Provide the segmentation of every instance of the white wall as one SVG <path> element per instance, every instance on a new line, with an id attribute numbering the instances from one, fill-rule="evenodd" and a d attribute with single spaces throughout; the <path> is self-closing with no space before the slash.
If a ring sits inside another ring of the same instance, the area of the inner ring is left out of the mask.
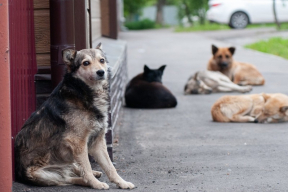
<path id="1" fill-rule="evenodd" d="M 164 16 L 164 23 L 170 25 L 178 25 L 178 20 L 177 18 L 178 10 L 176 6 L 164 6 L 163 12 Z M 145 7 L 142 12 L 142 15 L 140 16 L 140 20 L 147 18 L 153 21 L 157 20 L 156 19 L 156 6 L 151 6 L 149 7 Z"/>
<path id="2" fill-rule="evenodd" d="M 101 37 L 101 19 L 100 4 L 100 0 L 91 0 L 91 16 L 92 38 L 92 42 L 96 40 L 97 38 Z"/>

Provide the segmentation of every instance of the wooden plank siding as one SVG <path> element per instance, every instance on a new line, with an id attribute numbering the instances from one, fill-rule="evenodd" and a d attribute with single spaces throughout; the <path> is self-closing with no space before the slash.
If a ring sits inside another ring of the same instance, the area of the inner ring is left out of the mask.
<path id="1" fill-rule="evenodd" d="M 35 40 L 36 56 L 36 60 L 37 66 L 50 66 L 50 25 L 49 0 L 34 0 L 34 22 L 35 30 L 34 28 L 35 34 Z"/>
<path id="2" fill-rule="evenodd" d="M 49 0 L 34 0 L 33 5 L 34 3 L 34 9 L 49 9 Z"/>

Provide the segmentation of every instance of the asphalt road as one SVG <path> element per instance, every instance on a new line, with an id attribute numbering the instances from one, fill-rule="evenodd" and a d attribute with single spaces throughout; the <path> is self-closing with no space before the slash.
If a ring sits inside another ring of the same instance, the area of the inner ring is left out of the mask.
<path id="1" fill-rule="evenodd" d="M 137 186 L 133 191 L 149 192 L 186 191 L 207 191 L 211 192 L 252 191 L 266 192 L 275 191 L 288 191 L 288 123 L 274 124 L 232 123 L 218 123 L 212 122 L 210 111 L 212 105 L 223 93 L 207 95 L 187 96 L 183 95 L 184 86 L 189 76 L 198 70 L 204 70 L 208 60 L 211 56 L 211 43 L 223 47 L 232 45 L 209 38 L 198 33 L 174 33 L 169 29 L 157 30 L 121 33 L 120 37 L 128 42 L 128 70 L 130 78 L 141 72 L 145 63 L 152 68 L 157 68 L 163 64 L 167 64 L 162 82 L 174 93 L 178 100 L 178 106 L 174 109 L 153 110 L 123 109 L 125 114 L 119 128 L 119 145 L 115 149 L 115 157 L 116 167 L 121 176 Z M 235 59 L 255 64 L 266 79 L 265 86 L 254 87 L 252 93 L 258 93 L 265 92 L 270 93 L 279 92 L 288 94 L 288 60 L 246 49 L 237 46 Z M 14 185 L 14 191 L 44 192 L 57 191 L 62 192 L 95 191 L 87 188 L 75 186 L 42 188 L 27 186 L 18 183 Z M 111 191 L 123 191 L 116 188 L 114 184 L 108 182 Z M 101 180 L 107 182 L 105 175 Z"/>

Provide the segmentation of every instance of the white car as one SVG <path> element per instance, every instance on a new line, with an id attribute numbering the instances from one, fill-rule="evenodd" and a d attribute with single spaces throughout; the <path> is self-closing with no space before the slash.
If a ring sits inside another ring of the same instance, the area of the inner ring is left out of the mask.
<path id="1" fill-rule="evenodd" d="M 212 22 L 227 24 L 232 28 L 245 28 L 248 24 L 261 23 L 274 23 L 273 4 L 273 0 L 209 0 L 209 9 L 207 12 L 207 19 Z M 288 0 L 276 0 L 276 11 L 279 22 L 288 22 Z"/>

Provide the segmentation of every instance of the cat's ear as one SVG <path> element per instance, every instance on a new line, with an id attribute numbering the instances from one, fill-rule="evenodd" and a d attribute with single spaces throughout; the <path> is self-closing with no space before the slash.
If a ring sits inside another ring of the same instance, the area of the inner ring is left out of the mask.
<path id="1" fill-rule="evenodd" d="M 158 70 L 162 72 L 163 74 L 165 67 L 166 69 L 166 65 L 162 65 Z"/>
<path id="2" fill-rule="evenodd" d="M 150 69 L 145 63 L 144 68 L 144 73 L 151 71 L 150 70 Z"/>

